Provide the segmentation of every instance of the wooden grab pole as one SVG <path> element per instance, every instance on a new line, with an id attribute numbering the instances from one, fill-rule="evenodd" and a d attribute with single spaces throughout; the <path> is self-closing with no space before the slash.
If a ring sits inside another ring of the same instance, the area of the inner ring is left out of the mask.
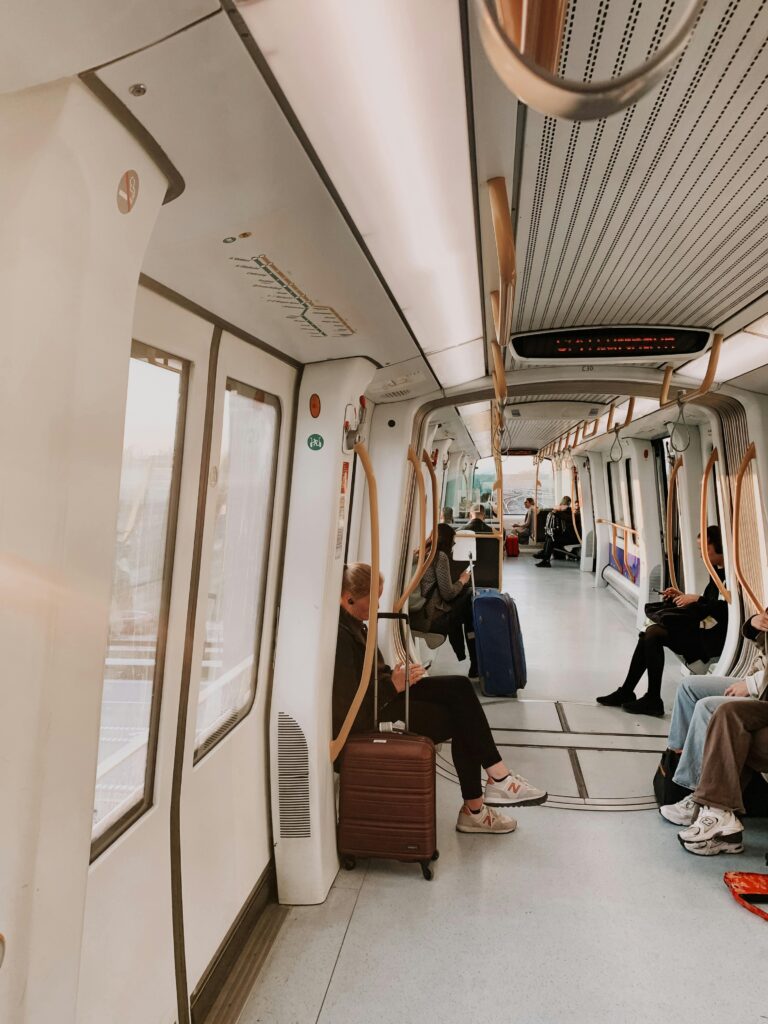
<path id="1" fill-rule="evenodd" d="M 407 601 L 420 581 L 425 570 L 426 550 L 426 495 L 424 479 L 418 457 L 413 447 L 409 445 L 407 457 L 414 471 L 418 497 L 419 525 L 419 545 L 417 566 L 409 582 L 393 606 L 393 612 L 397 613 L 401 612 Z"/>
<path id="2" fill-rule="evenodd" d="M 741 563 L 741 510 L 743 491 L 743 482 L 746 471 L 750 463 L 756 456 L 756 449 L 753 441 L 747 448 L 739 468 L 737 476 L 734 502 L 733 533 L 734 555 L 734 568 L 739 583 L 749 598 L 757 613 L 763 610 L 761 602 L 752 589 L 745 576 Z"/>
<path id="3" fill-rule="evenodd" d="M 718 460 L 718 449 L 714 448 L 708 460 L 702 477 L 700 503 L 700 547 L 702 559 L 712 580 L 716 585 L 721 595 L 727 603 L 731 603 L 732 597 L 731 593 L 726 587 L 716 572 L 709 557 L 707 537 L 708 517 L 708 489 L 709 479 L 712 473 L 714 465 Z"/>
<path id="4" fill-rule="evenodd" d="M 377 487 L 375 475 L 366 446 L 361 442 L 355 445 L 353 451 L 358 457 L 366 477 L 369 503 L 371 551 L 370 609 L 368 623 L 368 631 L 362 671 L 359 685 L 338 736 L 330 742 L 330 759 L 334 763 L 342 750 L 359 710 L 370 682 L 374 659 L 377 655 L 378 611 L 380 580 L 379 523 Z"/>

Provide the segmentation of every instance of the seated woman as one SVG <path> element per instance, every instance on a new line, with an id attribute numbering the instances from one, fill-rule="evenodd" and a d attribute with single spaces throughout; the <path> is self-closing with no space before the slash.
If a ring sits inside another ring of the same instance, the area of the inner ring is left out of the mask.
<path id="1" fill-rule="evenodd" d="M 688 662 L 699 660 L 710 660 L 721 652 L 724 645 L 727 627 L 728 605 L 720 599 L 720 592 L 712 579 L 701 596 L 694 594 L 684 594 L 672 587 L 666 589 L 661 596 L 677 609 L 689 609 L 689 614 L 681 617 L 675 627 L 653 624 L 641 632 L 625 680 L 618 689 L 607 695 L 597 698 L 598 703 L 607 706 L 621 706 L 626 712 L 660 717 L 665 714 L 661 691 L 665 647 L 680 655 Z M 707 529 L 707 543 L 709 558 L 720 578 L 724 579 L 722 542 L 719 527 L 710 525 Z M 642 698 L 634 699 L 634 690 L 646 670 L 648 674 L 648 691 Z M 711 628 L 701 628 L 711 619 Z"/>
<path id="2" fill-rule="evenodd" d="M 451 752 L 464 801 L 456 823 L 457 831 L 472 833 L 510 833 L 517 827 L 514 819 L 494 809 L 498 806 L 541 804 L 547 799 L 546 792 L 531 785 L 519 775 L 510 773 L 495 744 L 486 717 L 469 680 L 463 676 L 426 677 L 423 666 L 410 665 L 410 730 L 440 743 L 451 739 Z M 359 684 L 364 660 L 369 612 L 371 574 L 370 565 L 354 563 L 344 567 L 333 690 L 333 731 L 338 735 Z M 377 651 L 380 722 L 404 721 L 405 667 L 401 664 L 391 668 L 385 665 L 381 653 Z M 374 688 L 370 684 L 352 727 L 352 732 L 367 731 L 374 727 Z M 487 781 L 483 792 L 481 768 L 486 770 Z"/>
<path id="3" fill-rule="evenodd" d="M 731 698 L 759 698 L 768 684 L 765 673 L 767 667 L 765 657 L 761 654 L 753 666 L 752 673 L 741 679 L 707 676 L 692 676 L 682 683 L 677 692 L 668 741 L 669 748 L 681 756 L 672 780 L 678 785 L 691 791 L 696 790 L 700 778 L 704 746 L 709 723 L 716 709 Z M 690 825 L 696 808 L 692 793 L 675 803 L 660 807 L 661 816 L 678 825 Z M 742 635 L 764 651 L 765 635 L 768 630 L 768 613 L 764 612 L 754 616 L 743 625 Z"/>
<path id="4" fill-rule="evenodd" d="M 447 635 L 458 660 L 463 661 L 465 657 L 465 633 L 470 662 L 468 675 L 473 679 L 477 674 L 469 570 L 464 570 L 454 581 L 452 569 L 457 567 L 452 561 L 452 554 L 455 538 L 455 530 L 448 524 L 442 523 L 437 526 L 437 554 L 432 564 L 423 576 L 420 585 L 420 592 L 427 604 L 411 618 L 413 627 L 419 630 Z"/>

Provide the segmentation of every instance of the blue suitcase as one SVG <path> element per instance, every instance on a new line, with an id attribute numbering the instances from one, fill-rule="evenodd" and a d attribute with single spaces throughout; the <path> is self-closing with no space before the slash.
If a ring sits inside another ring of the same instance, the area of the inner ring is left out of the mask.
<path id="1" fill-rule="evenodd" d="M 478 590 L 473 600 L 473 612 L 478 671 L 481 682 L 482 692 L 487 696 L 515 696 L 518 690 L 526 685 L 527 677 L 524 647 L 515 601 L 508 595 L 495 590 Z"/>

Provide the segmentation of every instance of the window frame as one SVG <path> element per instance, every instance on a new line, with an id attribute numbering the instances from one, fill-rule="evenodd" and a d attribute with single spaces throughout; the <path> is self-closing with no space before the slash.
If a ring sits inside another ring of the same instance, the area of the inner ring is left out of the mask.
<path id="1" fill-rule="evenodd" d="M 166 535 L 163 556 L 163 570 L 149 720 L 148 726 L 147 751 L 142 798 L 129 808 L 97 836 L 91 836 L 90 862 L 91 864 L 154 805 L 157 759 L 173 577 L 181 486 L 191 364 L 190 360 L 132 338 L 129 361 L 135 359 L 161 367 L 180 375 Z M 109 650 L 108 635 L 104 664 Z M 99 732 L 102 727 L 99 716 Z M 94 799 L 96 786 L 94 779 Z"/>
<path id="2" fill-rule="evenodd" d="M 259 612 L 253 629 L 254 649 L 254 660 L 249 699 L 237 712 L 230 713 L 199 745 L 194 741 L 193 766 L 197 766 L 208 755 L 243 721 L 249 716 L 254 706 L 258 691 L 258 676 L 261 663 L 261 651 L 266 605 L 266 592 L 270 567 L 272 527 L 265 534 L 266 555 L 259 596 Z M 276 395 L 226 374 L 223 396 L 229 391 L 252 398 L 274 408 L 276 412 L 275 443 L 272 455 L 269 489 L 266 493 L 265 508 L 273 509 L 275 499 L 278 467 L 282 436 L 283 411 L 281 399 Z M 198 683 L 198 697 L 195 707 L 195 734 L 197 730 L 197 716 L 200 706 L 200 683 Z M 202 666 L 205 644 L 204 639 L 198 669 L 202 681 Z M 198 582 L 197 601 L 201 599 L 202 578 Z M 221 458 L 221 448 L 219 450 L 217 466 Z M 207 567 L 210 572 L 210 560 Z M 206 625 L 207 618 L 203 616 Z"/>

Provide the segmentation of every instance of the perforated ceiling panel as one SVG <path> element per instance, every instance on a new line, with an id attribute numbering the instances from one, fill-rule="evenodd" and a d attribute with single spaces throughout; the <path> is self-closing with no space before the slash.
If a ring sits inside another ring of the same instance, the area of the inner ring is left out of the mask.
<path id="1" fill-rule="evenodd" d="M 518 285 L 514 331 L 571 325 L 653 323 L 715 327 L 734 316 L 768 289 L 768 1 L 708 0 L 687 49 L 659 87 L 637 105 L 608 119 L 574 124 L 528 112 L 517 229 Z M 683 0 L 679 0 L 570 0 L 561 61 L 568 78 L 587 81 L 619 75 L 642 63 L 657 50 L 668 28 L 680 14 Z"/>

